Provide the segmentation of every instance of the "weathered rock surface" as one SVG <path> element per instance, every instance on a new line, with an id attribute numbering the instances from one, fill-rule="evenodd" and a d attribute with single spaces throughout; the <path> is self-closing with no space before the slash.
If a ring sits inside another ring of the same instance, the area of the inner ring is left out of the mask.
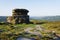
<path id="1" fill-rule="evenodd" d="M 11 12 L 13 13 L 11 17 L 10 15 L 7 19 L 7 22 L 10 23 L 14 24 L 25 23 L 29 23 L 29 15 L 26 13 L 30 12 L 26 9 L 15 9 Z"/>

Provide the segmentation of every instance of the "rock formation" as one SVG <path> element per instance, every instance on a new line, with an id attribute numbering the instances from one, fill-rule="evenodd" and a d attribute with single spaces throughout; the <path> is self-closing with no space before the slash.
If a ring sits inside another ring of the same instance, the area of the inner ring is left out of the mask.
<path id="1" fill-rule="evenodd" d="M 7 22 L 10 23 L 14 24 L 25 23 L 29 23 L 29 15 L 26 13 L 30 12 L 26 9 L 14 9 L 12 12 L 12 16 L 10 16 L 7 18 Z"/>

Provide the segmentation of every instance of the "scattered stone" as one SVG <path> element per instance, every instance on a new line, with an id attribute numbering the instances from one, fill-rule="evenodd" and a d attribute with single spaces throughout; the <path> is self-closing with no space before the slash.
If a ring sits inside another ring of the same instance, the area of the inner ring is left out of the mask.
<path id="1" fill-rule="evenodd" d="M 0 29 L 0 32 L 3 32 L 5 30 Z"/>

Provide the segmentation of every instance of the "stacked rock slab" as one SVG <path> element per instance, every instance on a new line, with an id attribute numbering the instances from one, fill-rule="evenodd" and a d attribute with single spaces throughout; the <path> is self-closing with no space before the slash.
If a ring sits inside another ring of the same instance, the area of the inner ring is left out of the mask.
<path id="1" fill-rule="evenodd" d="M 10 15 L 7 19 L 7 22 L 10 23 L 14 24 L 25 23 L 29 23 L 29 15 L 26 13 L 30 12 L 26 9 L 15 9 L 11 12 L 13 13 L 11 17 Z"/>

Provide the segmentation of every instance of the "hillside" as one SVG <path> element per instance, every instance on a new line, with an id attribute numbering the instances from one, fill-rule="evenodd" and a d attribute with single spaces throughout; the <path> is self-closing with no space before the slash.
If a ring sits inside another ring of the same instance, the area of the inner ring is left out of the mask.
<path id="1" fill-rule="evenodd" d="M 0 16 L 0 22 L 6 22 L 7 16 Z"/>
<path id="2" fill-rule="evenodd" d="M 43 17 L 30 17 L 30 19 L 40 20 L 44 20 L 53 21 L 60 21 L 60 16 L 47 16 Z"/>
<path id="3" fill-rule="evenodd" d="M 7 26 L 6 24 L 2 24 L 2 25 L 0 25 L 0 37 L 2 40 L 16 40 L 17 37 L 19 38 L 19 37 L 25 37 L 25 38 L 33 38 L 37 40 L 50 40 L 50 39 L 53 40 L 53 39 L 58 39 L 58 37 L 57 37 L 58 35 L 60 35 L 60 21 L 56 21 L 56 22 L 47 22 L 42 24 L 15 24 L 16 25 L 8 24 Z M 57 36 L 56 35 L 54 35 L 54 32 L 57 34 Z M 35 20 L 38 21 L 38 20 Z M 53 31 L 55 31 L 53 32 Z M 52 35 L 52 36 L 51 35 Z M 56 37 L 56 38 L 55 38 Z M 60 39 L 59 40 L 60 40 Z"/>

